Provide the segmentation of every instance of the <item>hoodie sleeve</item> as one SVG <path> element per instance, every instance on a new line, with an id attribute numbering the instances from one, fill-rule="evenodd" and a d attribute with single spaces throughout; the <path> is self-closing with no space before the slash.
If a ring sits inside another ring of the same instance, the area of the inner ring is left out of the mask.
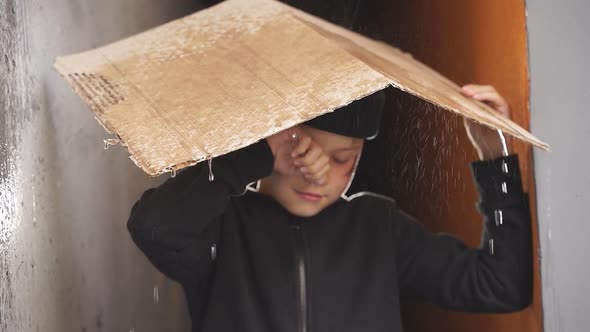
<path id="1" fill-rule="evenodd" d="M 230 197 L 243 194 L 247 184 L 269 175 L 272 171 L 274 159 L 266 139 L 244 148 L 214 159 L 212 165 L 213 181 L 209 181 L 209 167 L 206 161 L 178 172 L 176 177 L 168 179 L 158 187 L 146 190 L 132 208 L 127 226 L 133 240 L 155 267 L 167 276 L 184 284 L 198 277 L 201 269 L 208 266 L 212 260 L 211 247 L 217 240 L 219 234 L 220 218 L 228 207 Z"/>
<path id="2" fill-rule="evenodd" d="M 483 217 L 484 225 L 481 245 L 477 248 L 467 248 L 461 240 L 449 235 L 429 233 L 411 217 L 398 210 L 394 236 L 397 249 L 398 281 L 402 298 L 433 302 L 447 309 L 476 312 L 510 312 L 520 310 L 529 305 L 532 299 L 532 249 L 528 195 L 523 193 L 517 155 L 510 156 L 487 161 L 479 161 L 472 163 L 472 171 L 480 196 L 478 208 Z"/>

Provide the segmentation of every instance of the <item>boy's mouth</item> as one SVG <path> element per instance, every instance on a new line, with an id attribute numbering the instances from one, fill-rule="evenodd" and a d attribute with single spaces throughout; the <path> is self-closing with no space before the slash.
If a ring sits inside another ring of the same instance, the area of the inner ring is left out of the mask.
<path id="1" fill-rule="evenodd" d="M 299 191 L 294 189 L 294 190 L 300 198 L 301 198 L 307 201 L 316 202 L 322 199 L 323 195 L 321 195 L 316 193 Z"/>

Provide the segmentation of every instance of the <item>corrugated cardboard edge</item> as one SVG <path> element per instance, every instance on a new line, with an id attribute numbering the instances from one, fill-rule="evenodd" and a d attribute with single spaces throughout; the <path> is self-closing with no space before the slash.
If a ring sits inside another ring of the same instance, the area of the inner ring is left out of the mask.
<path id="1" fill-rule="evenodd" d="M 104 129 L 109 134 L 117 136 L 116 141 L 127 150 L 130 160 L 145 173 L 151 176 L 157 176 L 167 172 L 171 172 L 181 168 L 176 168 L 172 165 L 165 171 L 154 173 L 147 169 L 133 157 L 133 151 L 119 135 L 110 123 L 102 116 L 102 112 L 98 111 L 98 106 L 96 102 L 92 97 L 85 89 L 82 85 L 75 81 L 71 74 L 66 74 L 74 71 L 68 67 L 67 63 L 63 61 L 64 57 L 57 57 L 57 58 L 53 65 L 54 69 L 66 80 L 72 89 L 89 107 L 92 111 L 96 120 Z M 103 61 L 97 61 L 96 66 L 109 65 L 105 58 Z M 76 55 L 82 55 L 90 52 L 85 52 Z M 107 142 L 105 148 L 109 146 Z M 193 165 L 197 163 L 196 161 Z"/>

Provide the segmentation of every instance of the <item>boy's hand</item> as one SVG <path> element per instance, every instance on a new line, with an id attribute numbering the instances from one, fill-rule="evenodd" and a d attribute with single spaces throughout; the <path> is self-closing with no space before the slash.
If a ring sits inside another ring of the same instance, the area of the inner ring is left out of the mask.
<path id="1" fill-rule="evenodd" d="M 316 143 L 298 127 L 293 127 L 266 138 L 275 159 L 273 170 L 280 174 L 292 174 L 296 172 L 300 172 L 306 180 L 319 184 L 323 184 L 327 179 L 327 174 L 330 168 L 330 159 Z"/>
<path id="2" fill-rule="evenodd" d="M 291 136 L 295 133 L 294 128 L 290 128 L 266 138 L 272 152 L 274 159 L 273 171 L 280 174 L 290 174 L 294 172 L 295 168 L 290 157 L 289 156 L 295 145 L 295 142 Z"/>
<path id="3" fill-rule="evenodd" d="M 324 153 L 323 149 L 308 136 L 303 134 L 301 138 L 297 138 L 297 143 L 289 157 L 294 158 L 293 163 L 297 169 L 309 182 L 313 182 L 320 185 L 325 183 L 327 179 L 327 175 L 330 168 L 330 157 Z"/>
<path id="4" fill-rule="evenodd" d="M 497 131 L 466 118 L 464 118 L 464 124 L 468 137 L 476 150 L 481 160 L 486 160 L 495 159 L 503 156 L 503 147 L 501 139 Z M 493 108 L 504 117 L 510 117 L 510 107 L 506 101 L 496 90 L 493 86 L 469 84 L 461 88 L 462 93 L 467 96 L 483 102 L 487 104 Z M 507 145 L 509 146 L 508 142 L 511 137 L 506 137 Z"/>

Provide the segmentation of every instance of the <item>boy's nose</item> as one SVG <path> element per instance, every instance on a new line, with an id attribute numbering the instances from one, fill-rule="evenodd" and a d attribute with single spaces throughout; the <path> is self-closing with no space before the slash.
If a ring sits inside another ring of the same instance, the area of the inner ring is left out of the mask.
<path id="1" fill-rule="evenodd" d="M 301 176 L 308 184 L 310 184 L 321 187 L 326 185 L 329 182 L 330 172 L 329 170 L 324 176 L 321 181 L 306 178 L 302 173 Z"/>

